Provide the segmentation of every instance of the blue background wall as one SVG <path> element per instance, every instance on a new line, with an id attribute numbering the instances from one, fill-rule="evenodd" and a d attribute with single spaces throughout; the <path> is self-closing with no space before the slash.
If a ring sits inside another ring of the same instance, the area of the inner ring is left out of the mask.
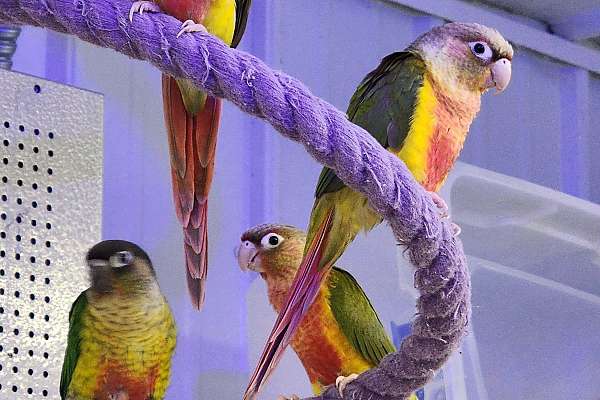
<path id="1" fill-rule="evenodd" d="M 270 127 L 225 104 L 217 155 L 217 175 L 212 188 L 210 207 L 210 275 L 206 308 L 200 315 L 191 310 L 185 290 L 181 232 L 172 209 L 167 142 L 163 123 L 159 73 L 149 65 L 53 32 L 27 27 L 22 31 L 13 69 L 105 94 L 105 113 L 103 234 L 104 238 L 125 238 L 139 243 L 148 250 L 157 266 L 160 282 L 175 311 L 180 333 L 174 370 L 175 382 L 168 398 L 191 399 L 193 393 L 220 393 L 219 399 L 235 399 L 243 391 L 257 355 L 249 343 L 263 341 L 274 317 L 264 297 L 248 297 L 246 293 L 264 293 L 264 285 L 254 276 L 241 274 L 232 253 L 241 233 L 253 224 L 278 221 L 305 227 L 312 202 L 313 189 L 320 167 L 297 144 L 281 139 Z M 322 0 L 314 3 L 301 0 L 255 0 L 242 48 L 266 60 L 271 65 L 303 80 L 317 94 L 344 110 L 358 82 L 388 53 L 406 47 L 416 36 L 455 14 L 492 25 L 500 17 L 508 38 L 517 41 L 512 84 L 502 96 L 487 95 L 460 159 L 466 162 L 563 191 L 600 203 L 600 112 L 600 78 L 589 70 L 600 71 L 600 51 L 578 44 L 565 48 L 565 40 L 544 32 L 547 26 L 536 20 L 493 12 L 482 6 L 464 5 L 464 15 L 455 1 L 398 2 L 371 0 Z M 356 241 L 340 263 L 352 271 L 363 284 L 387 325 L 390 320 L 402 322 L 412 317 L 411 300 L 396 295 L 395 245 L 387 227 L 383 226 L 365 238 Z M 294 355 L 289 351 L 283 363 L 286 373 L 277 372 L 264 397 L 269 398 L 279 392 L 309 394 L 309 387 Z M 393 3 L 421 3 L 435 11 L 435 17 Z M 543 54 L 543 48 L 553 49 L 550 56 Z"/>

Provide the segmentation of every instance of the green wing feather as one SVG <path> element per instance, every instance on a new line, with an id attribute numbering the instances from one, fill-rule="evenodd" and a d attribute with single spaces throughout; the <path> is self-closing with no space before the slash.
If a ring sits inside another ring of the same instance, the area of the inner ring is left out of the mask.
<path id="1" fill-rule="evenodd" d="M 419 56 L 410 52 L 398 52 L 386 56 L 375 70 L 368 74 L 358 87 L 351 100 L 347 111 L 347 115 L 349 119 L 369 132 L 383 147 L 387 148 L 391 145 L 400 149 L 410 129 L 410 123 L 417 99 L 418 91 L 422 85 L 425 71 L 425 64 Z M 346 186 L 335 174 L 331 169 L 325 167 L 322 171 L 318 181 L 315 195 L 318 199 L 323 194 L 337 191 Z"/>
<path id="2" fill-rule="evenodd" d="M 330 273 L 328 281 L 330 292 L 329 303 L 335 318 L 343 333 L 357 351 L 373 365 L 378 365 L 384 356 L 395 351 L 395 347 L 390 340 L 377 314 L 366 295 L 355 279 L 347 271 L 334 267 Z"/>
<path id="3" fill-rule="evenodd" d="M 231 45 L 234 48 L 238 46 L 245 31 L 248 17 L 249 11 L 251 4 L 251 0 L 236 0 L 236 19 L 234 33 Z"/>
<path id="4" fill-rule="evenodd" d="M 60 391 L 61 399 L 66 399 L 67 393 L 80 353 L 80 347 L 82 323 L 83 315 L 87 309 L 88 301 L 86 295 L 86 291 L 83 291 L 78 297 L 72 305 L 69 315 L 69 330 L 66 350 L 62 369 L 60 385 Z"/>

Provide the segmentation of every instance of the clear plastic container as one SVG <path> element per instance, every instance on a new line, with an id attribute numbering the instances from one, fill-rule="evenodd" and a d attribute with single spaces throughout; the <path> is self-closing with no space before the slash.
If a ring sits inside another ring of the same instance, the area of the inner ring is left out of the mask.
<path id="1" fill-rule="evenodd" d="M 460 351 L 453 356 L 438 378 L 444 385 L 434 382 L 425 389 L 426 400 L 503 400 L 512 399 L 545 400 L 561 399 L 600 400 L 600 206 L 525 181 L 464 164 L 458 163 L 443 189 L 442 196 L 447 200 L 453 219 L 462 229 L 461 237 L 472 274 L 473 314 L 470 333 L 464 340 Z M 411 285 L 412 271 L 399 251 L 398 256 L 401 291 L 408 295 L 417 295 Z"/>

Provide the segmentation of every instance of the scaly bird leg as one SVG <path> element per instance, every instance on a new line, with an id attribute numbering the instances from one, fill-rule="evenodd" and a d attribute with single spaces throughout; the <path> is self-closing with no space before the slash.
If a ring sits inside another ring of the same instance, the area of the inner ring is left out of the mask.
<path id="1" fill-rule="evenodd" d="M 132 22 L 134 14 L 139 12 L 141 15 L 145 12 L 161 12 L 160 7 L 152 1 L 135 1 L 130 8 L 129 17 L 130 22 Z"/>
<path id="2" fill-rule="evenodd" d="M 336 388 L 337 388 L 341 398 L 344 398 L 343 392 L 346 386 L 353 381 L 360 375 L 356 374 L 350 374 L 349 376 L 345 377 L 346 376 L 341 376 L 337 377 L 335 382 Z"/>
<path id="3" fill-rule="evenodd" d="M 438 193 L 431 191 L 427 191 L 434 203 L 440 210 L 440 214 L 442 218 L 448 218 L 450 217 L 449 213 L 449 209 L 446 203 L 442 197 Z M 455 237 L 461 234 L 461 228 L 456 223 L 451 223 Z"/>
<path id="4" fill-rule="evenodd" d="M 287 397 L 282 395 L 278 396 L 276 400 L 300 400 L 300 397 L 297 395 L 294 394 L 289 397 Z"/>
<path id="5" fill-rule="evenodd" d="M 197 23 L 196 23 L 192 20 L 187 20 L 182 23 L 181 29 L 177 35 L 178 39 L 183 33 L 202 32 L 207 32 L 206 28 L 201 24 Z"/>

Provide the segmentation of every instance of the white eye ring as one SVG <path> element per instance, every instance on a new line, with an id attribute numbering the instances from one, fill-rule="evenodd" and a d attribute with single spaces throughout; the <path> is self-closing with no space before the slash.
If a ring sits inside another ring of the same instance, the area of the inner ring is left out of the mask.
<path id="1" fill-rule="evenodd" d="M 269 233 L 262 237 L 261 241 L 261 245 L 262 247 L 270 249 L 278 247 L 284 240 L 285 239 L 281 236 L 275 233 Z"/>
<path id="2" fill-rule="evenodd" d="M 114 268 L 120 268 L 125 266 L 130 265 L 134 258 L 133 254 L 131 252 L 127 251 L 122 251 L 116 253 L 110 257 L 109 262 L 111 267 Z"/>
<path id="3" fill-rule="evenodd" d="M 469 42 L 469 46 L 473 54 L 480 59 L 487 61 L 491 61 L 493 54 L 493 52 L 489 45 L 485 42 L 479 41 L 474 42 Z"/>

